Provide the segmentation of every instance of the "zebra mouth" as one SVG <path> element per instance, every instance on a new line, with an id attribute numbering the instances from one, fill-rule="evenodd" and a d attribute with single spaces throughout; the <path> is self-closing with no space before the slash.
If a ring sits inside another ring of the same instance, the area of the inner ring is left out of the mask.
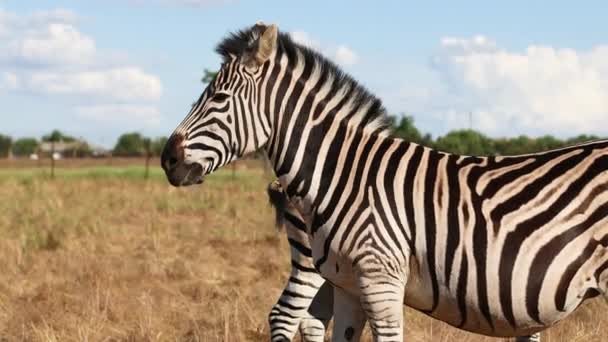
<path id="1" fill-rule="evenodd" d="M 180 185 L 180 186 L 184 186 L 198 184 L 202 184 L 203 182 L 203 169 L 201 165 L 197 163 L 192 163 L 194 164 L 187 165 L 188 170 Z"/>
<path id="2" fill-rule="evenodd" d="M 202 184 L 204 181 L 203 167 L 197 163 L 187 164 L 181 163 L 181 164 L 167 171 L 167 177 L 170 184 L 176 187 L 189 186 L 189 185 Z"/>

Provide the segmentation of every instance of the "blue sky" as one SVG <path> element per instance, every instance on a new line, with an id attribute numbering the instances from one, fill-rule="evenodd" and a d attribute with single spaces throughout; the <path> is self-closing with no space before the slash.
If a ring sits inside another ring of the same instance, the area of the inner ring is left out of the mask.
<path id="1" fill-rule="evenodd" d="M 280 30 L 292 33 L 294 38 L 317 49 L 337 62 L 382 99 L 391 113 L 413 115 L 418 126 L 436 137 L 452 129 L 469 127 L 469 115 L 473 116 L 473 128 L 494 136 L 554 134 L 563 137 L 586 133 L 608 136 L 608 23 L 605 19 L 608 3 L 600 1 L 577 2 L 555 1 L 512 1 L 508 2 L 462 1 L 449 5 L 444 2 L 285 1 L 171 0 L 0 1 L 0 132 L 16 136 L 40 136 L 55 127 L 105 146 L 111 146 L 119 134 L 128 131 L 138 131 L 151 136 L 168 135 L 182 118 L 202 90 L 200 79 L 203 68 L 216 69 L 220 62 L 213 49 L 227 32 L 253 24 L 258 20 L 278 24 Z"/>

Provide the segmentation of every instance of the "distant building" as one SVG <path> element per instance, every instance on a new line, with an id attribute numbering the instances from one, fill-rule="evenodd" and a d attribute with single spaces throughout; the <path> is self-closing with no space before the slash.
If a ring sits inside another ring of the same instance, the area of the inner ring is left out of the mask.
<path id="1" fill-rule="evenodd" d="M 95 145 L 89 145 L 89 149 L 91 157 L 110 157 L 112 153 L 113 152 L 109 149 L 105 148 L 101 146 Z"/>
<path id="2" fill-rule="evenodd" d="M 84 141 L 76 140 L 74 141 L 66 142 L 62 141 L 54 142 L 43 142 L 39 145 L 38 150 L 38 157 L 43 158 L 48 158 L 52 155 L 54 159 L 70 158 L 81 157 L 85 156 L 90 155 L 91 151 L 89 145 Z"/>

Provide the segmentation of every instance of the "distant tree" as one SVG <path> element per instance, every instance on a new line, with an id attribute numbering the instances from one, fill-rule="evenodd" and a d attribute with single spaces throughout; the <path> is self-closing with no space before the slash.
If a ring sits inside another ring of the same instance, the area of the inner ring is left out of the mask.
<path id="1" fill-rule="evenodd" d="M 163 136 L 162 137 L 158 137 L 152 140 L 151 143 L 151 151 L 154 156 L 160 156 L 165 145 L 168 139 L 167 137 Z"/>
<path id="2" fill-rule="evenodd" d="M 431 134 L 429 133 L 424 134 L 424 135 L 419 143 L 425 146 L 429 147 L 433 147 L 435 146 L 435 142 L 434 142 Z"/>
<path id="3" fill-rule="evenodd" d="M 209 84 L 210 83 L 214 80 L 218 73 L 205 68 L 203 72 L 203 77 L 201 78 L 201 82 L 205 84 Z"/>
<path id="4" fill-rule="evenodd" d="M 523 135 L 517 137 L 511 138 L 502 138 L 494 139 L 494 145 L 496 150 L 496 154 L 503 155 L 516 155 L 529 153 L 533 152 L 537 150 L 536 140 Z"/>
<path id="5" fill-rule="evenodd" d="M 577 144 L 591 141 L 600 139 L 599 138 L 599 137 L 592 135 L 578 135 L 580 136 L 573 137 L 566 140 L 565 144 L 568 145 L 573 145 Z"/>
<path id="6" fill-rule="evenodd" d="M 410 142 L 418 142 L 422 140 L 422 135 L 414 124 L 414 120 L 412 116 L 405 115 L 400 118 L 399 123 L 394 125 L 393 134 L 398 137 Z"/>
<path id="7" fill-rule="evenodd" d="M 428 133 L 423 135 L 415 125 L 413 117 L 408 115 L 404 115 L 400 117 L 398 124 L 396 121 L 398 117 L 392 116 L 390 117 L 393 130 L 393 136 L 401 138 L 407 141 L 416 143 L 431 147 L 433 146 L 433 141 L 432 136 Z"/>
<path id="8" fill-rule="evenodd" d="M 12 138 L 9 136 L 0 134 L 0 157 L 7 158 L 12 145 Z"/>
<path id="9" fill-rule="evenodd" d="M 484 135 L 474 130 L 466 129 L 468 130 L 456 130 L 450 132 L 444 136 L 438 138 L 435 142 L 435 146 L 438 150 L 463 155 L 490 155 L 495 153 L 495 149 L 493 143 L 493 141 Z"/>
<path id="10" fill-rule="evenodd" d="M 21 138 L 16 140 L 12 147 L 12 151 L 15 156 L 25 157 L 29 156 L 37 151 L 39 144 L 36 138 Z"/>
<path id="11" fill-rule="evenodd" d="M 536 141 L 535 152 L 538 151 L 545 151 L 562 147 L 566 144 L 563 141 L 556 138 L 550 135 L 546 135 L 535 139 Z"/>
<path id="12" fill-rule="evenodd" d="M 65 134 L 60 131 L 55 129 L 49 134 L 43 136 L 41 140 L 44 142 L 49 142 L 53 141 L 57 142 L 59 141 L 68 142 L 72 142 L 77 140 L 77 139 L 71 136 Z"/>
<path id="13" fill-rule="evenodd" d="M 117 156 L 143 156 L 145 153 L 145 142 L 144 138 L 141 134 L 136 132 L 127 133 L 120 136 L 113 150 L 113 154 Z"/>

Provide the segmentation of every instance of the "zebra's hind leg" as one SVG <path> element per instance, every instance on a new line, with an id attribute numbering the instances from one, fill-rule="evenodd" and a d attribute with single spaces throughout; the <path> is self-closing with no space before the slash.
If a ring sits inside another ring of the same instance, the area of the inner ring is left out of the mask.
<path id="1" fill-rule="evenodd" d="M 332 335 L 332 342 L 350 342 L 359 341 L 366 321 L 365 314 L 362 309 L 358 298 L 351 295 L 339 288 L 335 287 L 334 290 L 334 323 Z"/>
<path id="2" fill-rule="evenodd" d="M 537 333 L 532 335 L 526 336 L 517 337 L 515 341 L 518 342 L 539 342 L 541 341 L 540 337 L 540 333 Z"/>
<path id="3" fill-rule="evenodd" d="M 295 335 L 298 331 L 306 333 L 312 338 L 315 335 L 324 335 L 326 322 L 316 322 L 320 319 L 311 315 L 309 309 L 311 304 L 319 293 L 325 282 L 317 273 L 302 273 L 294 272 L 290 278 L 281 296 L 278 301 L 273 307 L 268 317 L 272 342 L 279 342 L 292 341 Z M 322 341 L 322 339 L 305 339 L 303 341 Z"/>

